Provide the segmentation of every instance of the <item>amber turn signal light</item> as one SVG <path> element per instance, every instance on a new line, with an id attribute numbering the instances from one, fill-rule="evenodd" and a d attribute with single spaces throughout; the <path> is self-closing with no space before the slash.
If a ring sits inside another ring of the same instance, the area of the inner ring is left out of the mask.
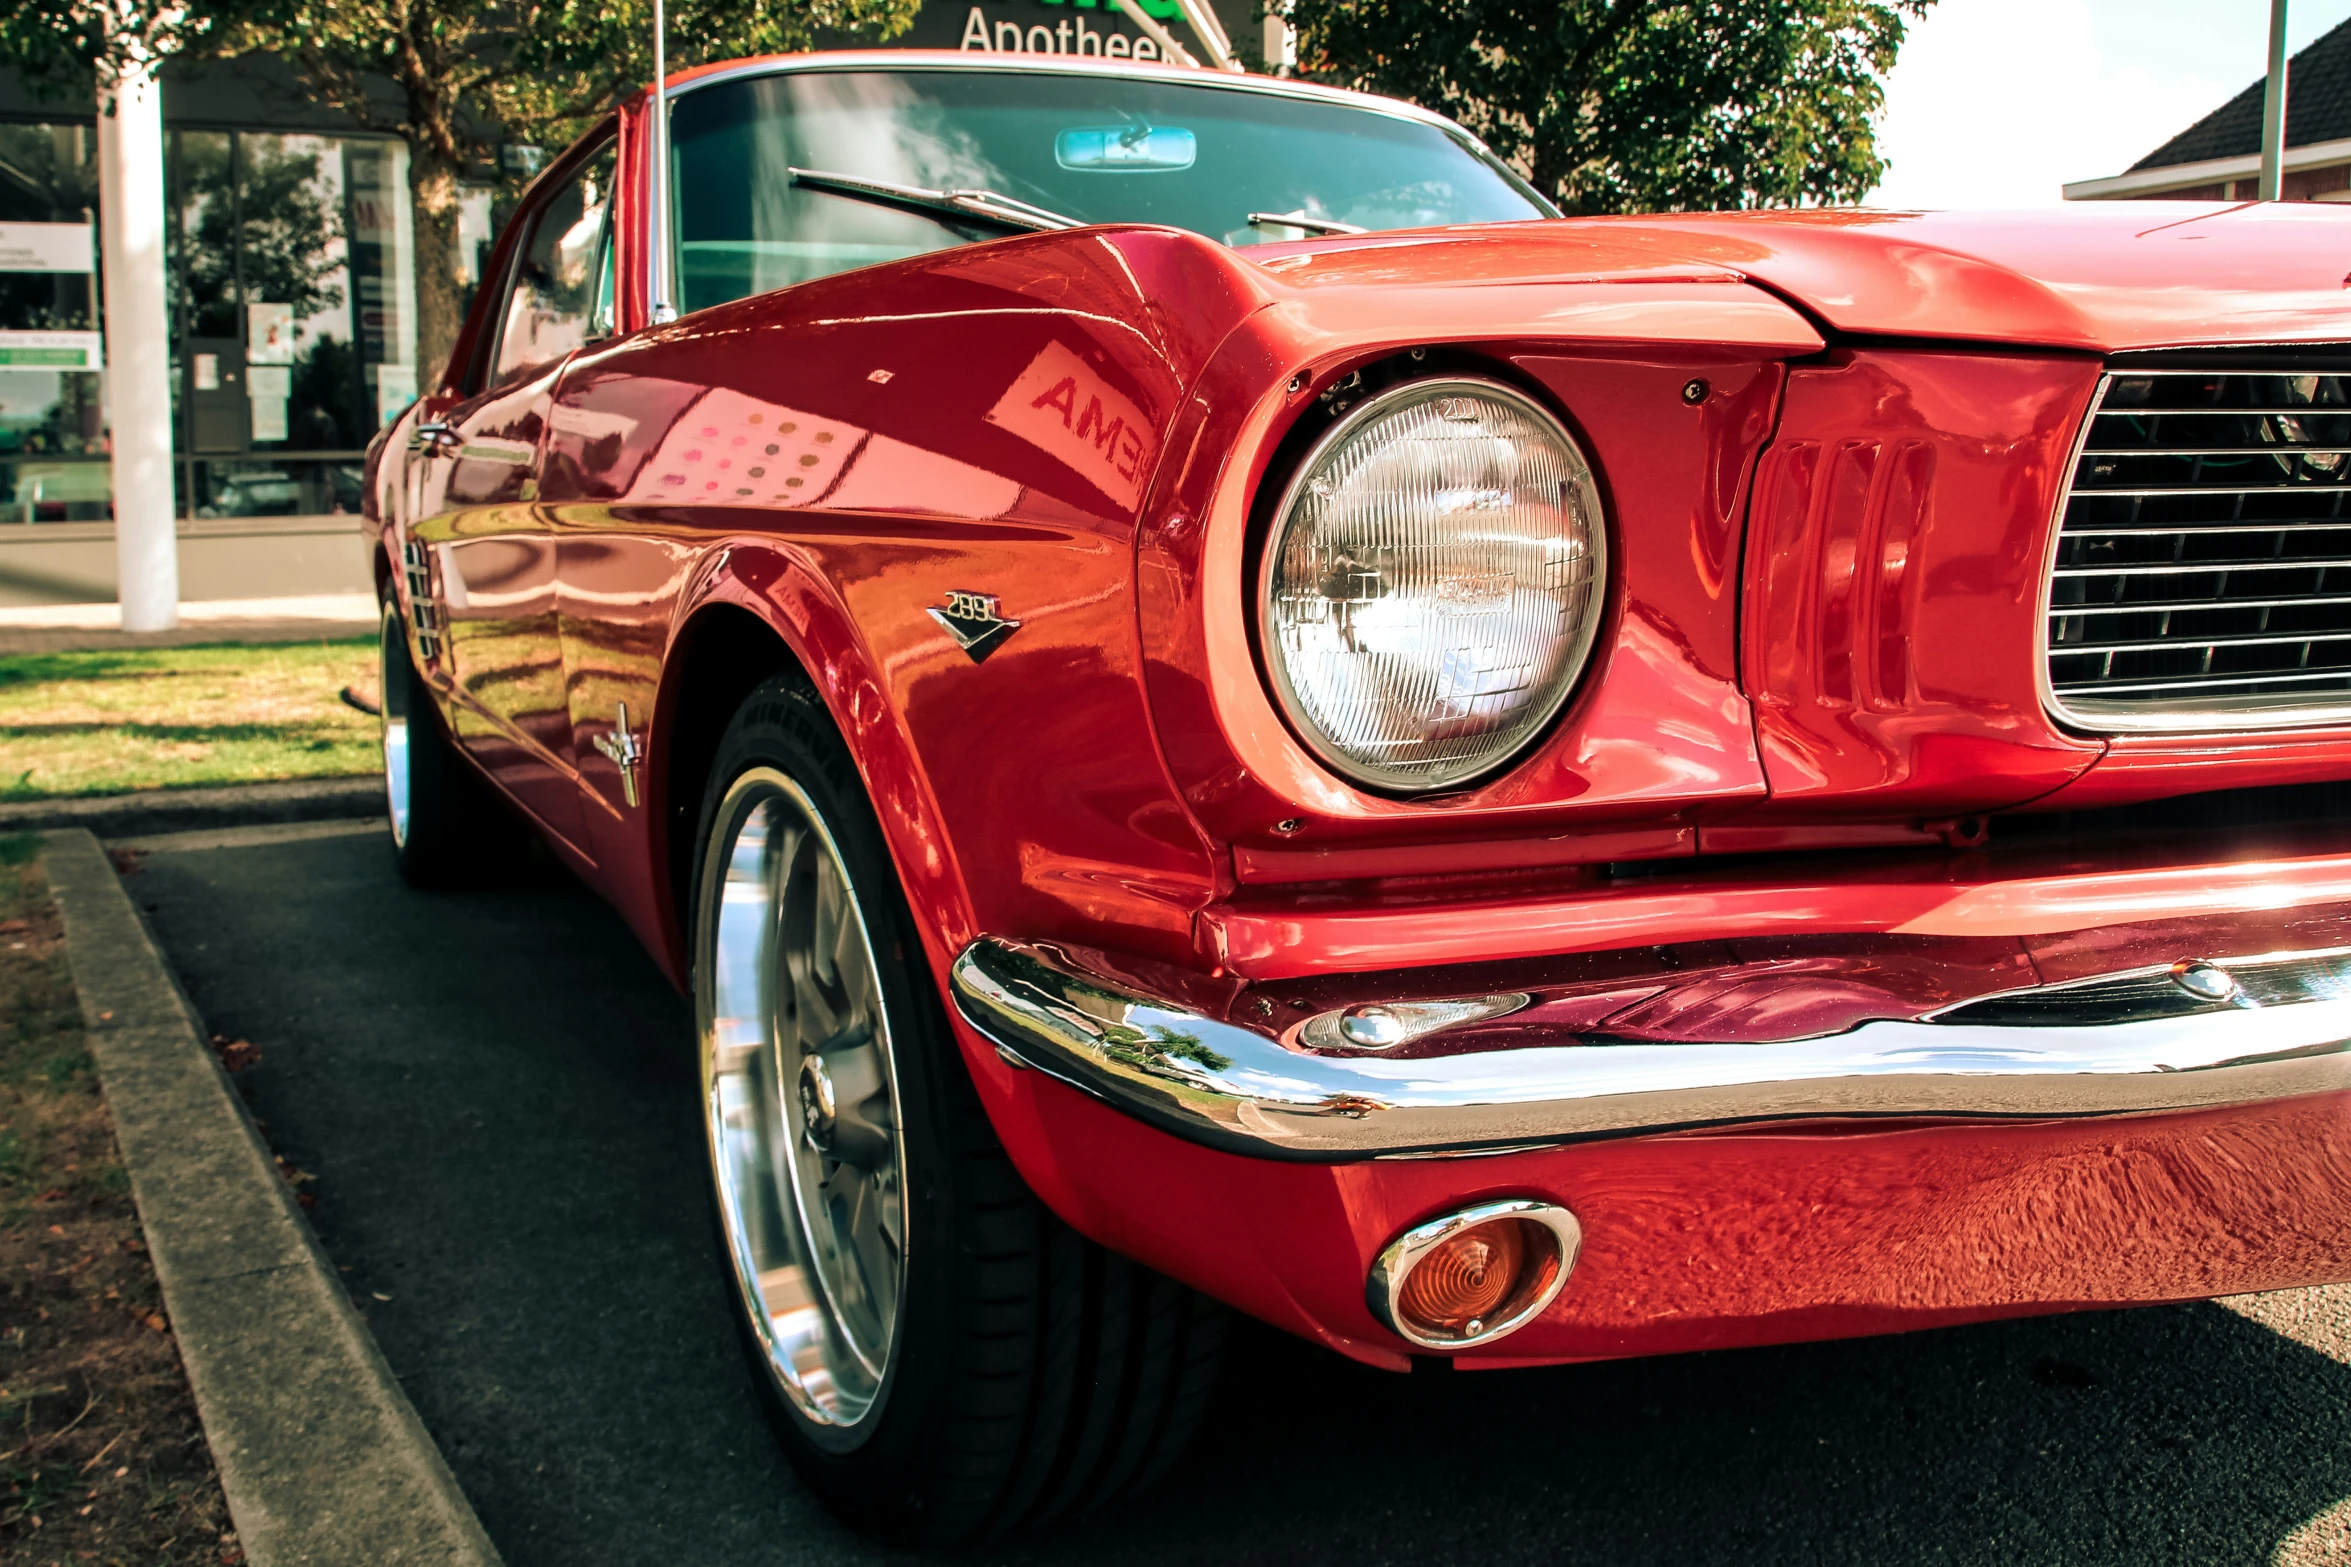
<path id="1" fill-rule="evenodd" d="M 1481 1204 L 1415 1227 L 1390 1243 L 1375 1264 L 1366 1290 L 1370 1306 L 1386 1325 L 1415 1345 L 1435 1349 L 1457 1349 L 1490 1343 L 1534 1318 L 1558 1295 L 1580 1247 L 1580 1225 L 1567 1210 L 1527 1199 Z"/>

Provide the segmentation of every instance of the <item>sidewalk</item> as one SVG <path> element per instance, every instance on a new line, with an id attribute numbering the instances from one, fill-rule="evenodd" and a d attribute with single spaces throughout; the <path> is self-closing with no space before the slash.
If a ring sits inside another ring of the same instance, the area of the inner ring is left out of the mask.
<path id="1" fill-rule="evenodd" d="M 164 1302 L 246 1562 L 262 1567 L 496 1567 L 501 1559 L 315 1235 L 239 1094 L 204 1043 L 205 1031 L 97 840 L 84 831 L 52 833 L 43 845 L 43 868 L 64 924 L 67 954 L 89 1041 Z"/>
<path id="2" fill-rule="evenodd" d="M 233 599 L 184 602 L 179 607 L 180 626 L 162 633 L 128 633 L 120 630 L 120 608 L 116 603 L 0 607 L 0 656 L 98 649 L 171 647 L 226 642 L 290 642 L 373 634 L 377 620 L 376 600 L 365 592 L 273 598 Z"/>

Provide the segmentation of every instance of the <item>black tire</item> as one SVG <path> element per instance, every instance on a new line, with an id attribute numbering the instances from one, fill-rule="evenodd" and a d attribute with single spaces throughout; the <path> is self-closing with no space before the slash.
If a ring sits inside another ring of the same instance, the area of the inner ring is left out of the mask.
<path id="1" fill-rule="evenodd" d="M 813 1421 L 788 1395 L 762 1345 L 732 1263 L 726 1269 L 735 1318 L 771 1423 L 796 1470 L 837 1515 L 866 1534 L 900 1543 L 947 1544 L 1019 1530 L 1099 1506 L 1152 1484 L 1180 1454 L 1198 1426 L 1216 1378 L 1229 1322 L 1224 1308 L 1180 1284 L 1085 1240 L 1048 1212 L 1018 1175 L 990 1125 L 955 1044 L 872 808 L 837 728 L 805 680 L 783 675 L 755 690 L 724 733 L 699 816 L 696 899 L 696 983 L 699 1014 L 709 1019 L 716 818 L 747 774 L 781 771 L 815 807 L 844 865 L 880 980 L 903 1144 L 904 1253 L 892 1346 L 873 1404 L 850 1432 Z M 722 1247 L 734 1256 L 724 1201 L 713 1184 Z"/>
<path id="2" fill-rule="evenodd" d="M 387 813 L 394 864 L 405 881 L 418 888 L 436 888 L 469 884 L 514 862 L 527 841 L 517 817 L 457 752 L 413 659 L 398 602 L 388 588 L 381 599 L 379 622 L 381 686 L 379 724 L 385 768 Z"/>

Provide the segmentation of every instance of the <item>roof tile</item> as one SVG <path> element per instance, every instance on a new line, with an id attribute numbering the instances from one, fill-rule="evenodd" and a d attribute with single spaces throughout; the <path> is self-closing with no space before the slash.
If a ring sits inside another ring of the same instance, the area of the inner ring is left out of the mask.
<path id="1" fill-rule="evenodd" d="M 2288 147 L 2351 138 L 2351 21 L 2344 22 L 2293 57 L 2289 67 L 2286 142 Z M 2258 79 L 2237 96 L 2133 165 L 2132 171 L 2259 153 L 2265 82 Z"/>

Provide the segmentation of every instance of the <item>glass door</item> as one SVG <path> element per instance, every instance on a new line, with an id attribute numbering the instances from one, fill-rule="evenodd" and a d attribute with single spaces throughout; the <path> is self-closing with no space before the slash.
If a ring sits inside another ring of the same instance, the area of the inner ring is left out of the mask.
<path id="1" fill-rule="evenodd" d="M 184 511 L 197 518 L 333 515 L 359 511 L 365 446 L 383 421 L 399 413 L 416 395 L 413 258 L 404 145 L 386 140 L 267 132 L 175 132 L 172 163 L 176 362 L 182 407 L 181 484 Z"/>

